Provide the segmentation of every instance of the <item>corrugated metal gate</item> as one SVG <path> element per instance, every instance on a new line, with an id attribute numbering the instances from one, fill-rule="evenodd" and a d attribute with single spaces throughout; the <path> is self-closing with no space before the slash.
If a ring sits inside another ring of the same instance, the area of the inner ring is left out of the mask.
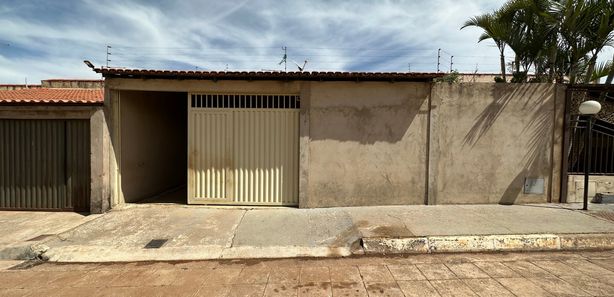
<path id="1" fill-rule="evenodd" d="M 17 210 L 62 210 L 89 211 L 90 189 L 90 136 L 88 120 L 34 120 L 0 119 L 0 209 Z"/>
<path id="2" fill-rule="evenodd" d="M 298 137 L 300 98 L 295 95 L 246 95 L 224 94 L 190 94 L 189 102 L 188 127 L 188 203 L 193 204 L 273 205 L 298 205 Z"/>

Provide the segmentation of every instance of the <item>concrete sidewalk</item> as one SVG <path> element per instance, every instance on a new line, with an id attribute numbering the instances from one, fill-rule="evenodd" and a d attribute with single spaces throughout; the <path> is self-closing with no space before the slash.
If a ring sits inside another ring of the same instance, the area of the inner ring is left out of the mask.
<path id="1" fill-rule="evenodd" d="M 100 216 L 101 215 L 85 215 L 72 212 L 8 211 L 2 211 L 0 214 L 0 236 L 0 259 L 16 259 L 29 258 L 45 251 L 45 247 L 38 244 L 48 239 L 53 238 L 53 236 L 67 231 Z"/>
<path id="2" fill-rule="evenodd" d="M 131 205 L 115 210 L 71 230 L 49 238 L 42 243 L 48 247 L 43 256 L 57 262 L 91 262 L 241 258 L 328 257 L 365 254 L 502 251 L 563 250 L 606 249 L 614 248 L 614 220 L 606 219 L 614 216 L 614 205 L 591 205 L 592 212 L 573 210 L 579 206 L 554 204 L 505 206 L 499 205 L 394 206 L 314 209 L 276 208 L 253 208 L 245 209 L 176 205 Z M 153 239 L 167 239 L 161 248 L 144 248 Z"/>

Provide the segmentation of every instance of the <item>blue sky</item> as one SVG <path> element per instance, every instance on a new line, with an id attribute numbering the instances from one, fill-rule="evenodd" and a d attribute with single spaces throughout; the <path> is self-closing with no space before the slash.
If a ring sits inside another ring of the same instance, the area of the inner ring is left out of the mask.
<path id="1" fill-rule="evenodd" d="M 283 56 L 282 45 L 288 48 L 288 70 L 297 70 L 292 61 L 301 64 L 308 59 L 307 71 L 341 70 L 355 71 L 436 71 L 437 48 L 443 49 L 440 69 L 447 71 L 450 67 L 450 55 L 454 56 L 454 68 L 462 72 L 498 72 L 498 52 L 491 41 L 476 43 L 480 30 L 473 28 L 458 30 L 463 22 L 471 16 L 493 10 L 502 4 L 504 0 L 489 0 L 339 1 L 322 0 L 302 1 L 247 0 L 203 1 L 103 1 L 97 0 L 57 1 L 3 0 L 0 4 L 0 83 L 23 83 L 25 78 L 32 83 L 48 78 L 99 78 L 81 62 L 86 58 L 96 65 L 105 65 L 107 44 L 111 46 L 110 66 L 133 68 L 221 70 L 282 70 L 284 65 L 277 65 Z"/>

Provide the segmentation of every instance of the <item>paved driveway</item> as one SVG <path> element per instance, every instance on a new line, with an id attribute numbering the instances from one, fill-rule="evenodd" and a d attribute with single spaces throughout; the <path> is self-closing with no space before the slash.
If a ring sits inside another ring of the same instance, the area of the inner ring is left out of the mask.
<path id="1" fill-rule="evenodd" d="M 58 234 L 65 232 L 100 216 L 101 215 L 87 215 L 71 212 L 45 212 L 23 211 L 0 211 L 0 259 L 12 259 L 17 257 L 28 250 L 29 246 L 38 242 L 42 242 Z"/>

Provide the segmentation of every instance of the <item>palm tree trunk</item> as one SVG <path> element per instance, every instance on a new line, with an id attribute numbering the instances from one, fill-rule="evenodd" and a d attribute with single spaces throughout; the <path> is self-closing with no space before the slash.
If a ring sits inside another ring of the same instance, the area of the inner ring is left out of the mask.
<path id="1" fill-rule="evenodd" d="M 549 79 L 549 82 L 553 82 L 555 78 L 555 71 L 557 55 L 558 48 L 554 46 L 551 48 L 550 59 Z"/>
<path id="2" fill-rule="evenodd" d="M 612 59 L 611 66 L 611 67 L 608 75 L 605 82 L 606 85 L 612 84 L 612 82 L 614 79 L 614 54 Z"/>
<path id="3" fill-rule="evenodd" d="M 591 78 L 592 78 L 596 63 L 597 57 L 599 55 L 595 54 L 594 54 L 589 61 L 589 62 L 586 75 L 585 76 L 584 83 L 592 83 Z"/>
<path id="4" fill-rule="evenodd" d="M 609 72 L 605 82 L 605 85 L 610 85 L 614 79 L 614 54 L 613 56 Z M 603 102 L 606 97 L 608 94 L 608 92 L 603 91 L 600 95 L 599 101 Z"/>
<path id="5" fill-rule="evenodd" d="M 506 77 L 506 70 L 505 59 L 504 52 L 505 51 L 501 50 L 500 59 L 500 64 L 502 77 L 504 82 L 507 82 Z"/>

